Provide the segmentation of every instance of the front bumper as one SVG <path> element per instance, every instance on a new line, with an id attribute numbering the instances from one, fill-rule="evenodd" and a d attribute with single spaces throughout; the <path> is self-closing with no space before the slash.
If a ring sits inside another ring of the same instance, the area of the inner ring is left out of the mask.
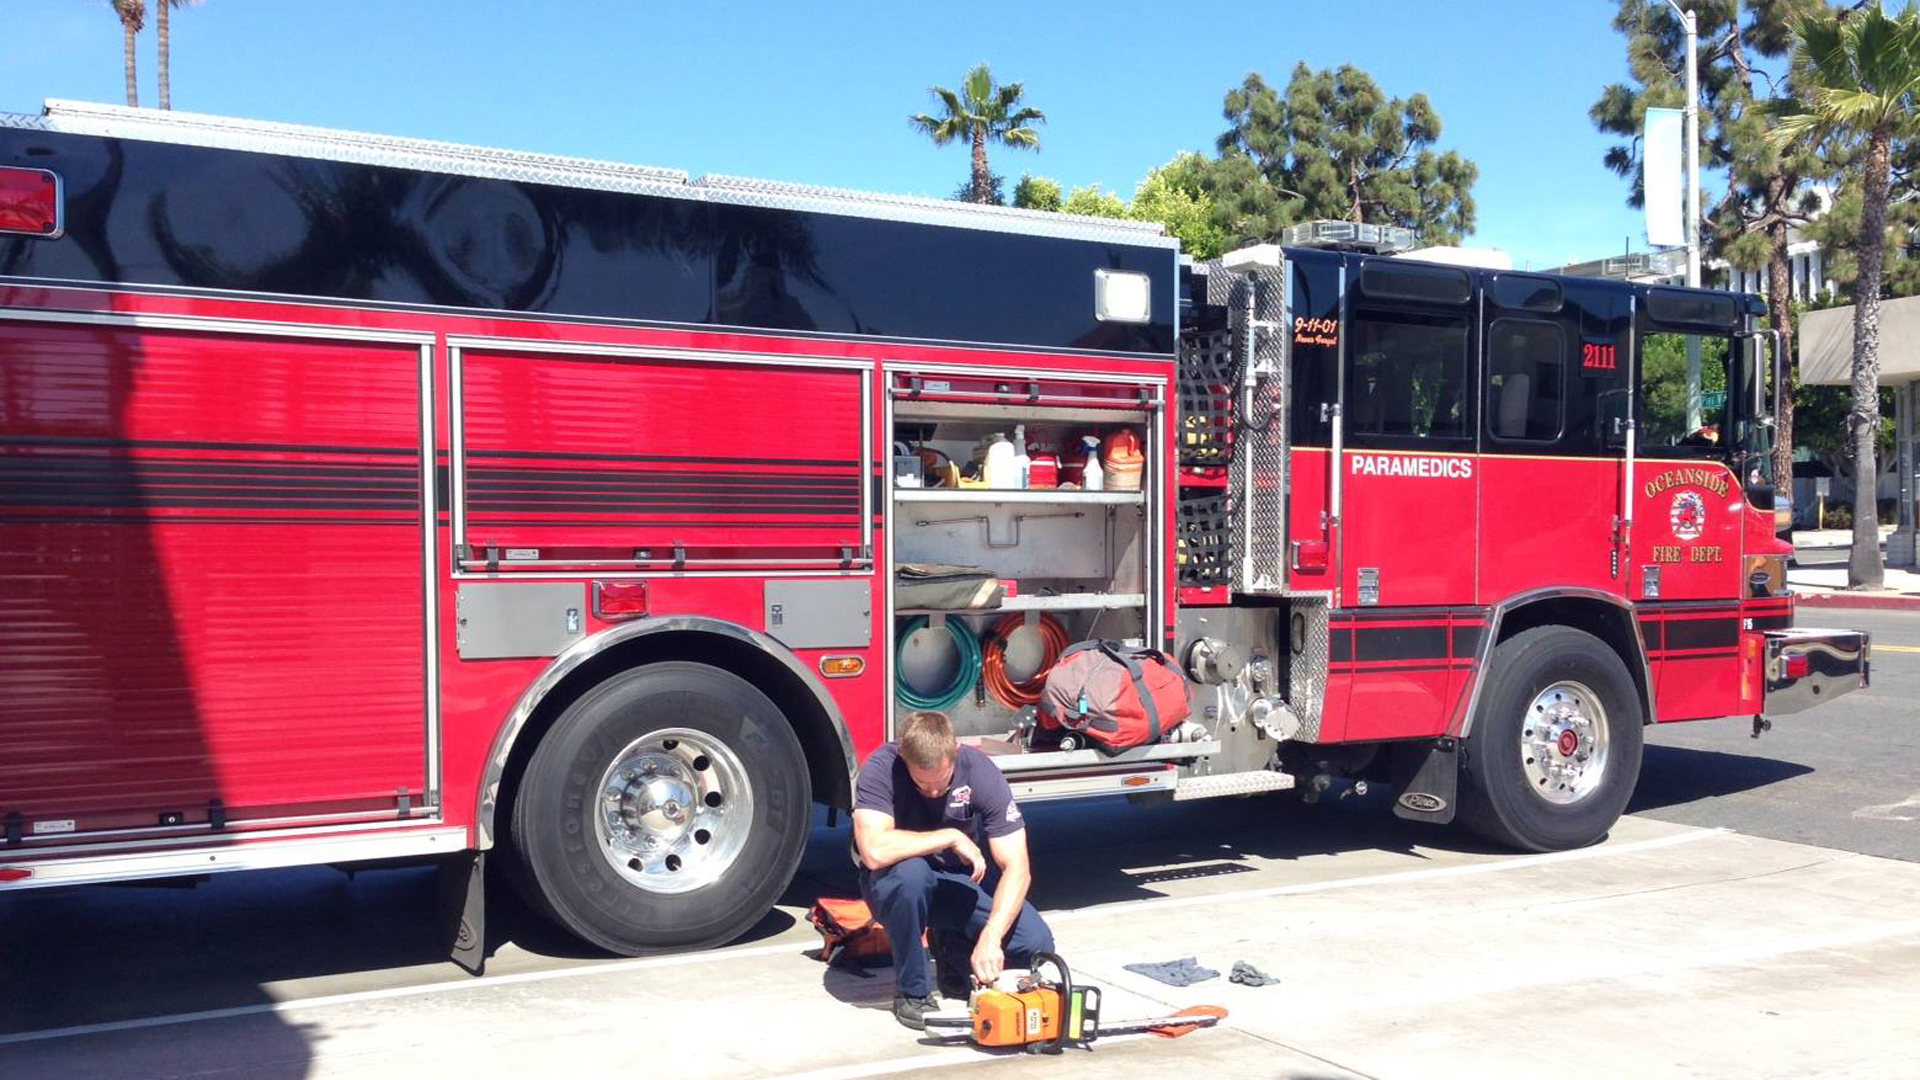
<path id="1" fill-rule="evenodd" d="M 1766 632 L 1765 678 L 1766 682 L 1764 712 L 1772 716 L 1802 711 L 1869 684 L 1870 664 L 1870 634 L 1861 631 L 1796 628 Z"/>

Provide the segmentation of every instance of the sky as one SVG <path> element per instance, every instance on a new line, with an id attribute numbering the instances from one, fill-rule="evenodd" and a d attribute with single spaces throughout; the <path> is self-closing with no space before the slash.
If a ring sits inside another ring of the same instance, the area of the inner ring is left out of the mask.
<path id="1" fill-rule="evenodd" d="M 613 160 L 684 170 L 945 197 L 967 178 L 966 147 L 937 148 L 907 125 L 909 114 L 930 110 L 929 85 L 958 86 L 970 66 L 987 61 L 999 79 L 1024 83 L 1027 101 L 1047 114 L 1038 153 L 996 148 L 992 167 L 1013 183 L 1023 172 L 1130 193 L 1144 174 L 1184 150 L 1209 151 L 1223 128 L 1222 97 L 1253 71 L 1282 86 L 1294 65 L 1362 67 L 1392 96 L 1427 93 L 1444 122 L 1439 145 L 1477 161 L 1478 228 L 1465 245 L 1508 250 L 1517 266 L 1542 268 L 1645 248 L 1643 216 L 1625 205 L 1626 184 L 1600 164 L 1608 143 L 1586 115 L 1603 85 L 1626 77 L 1623 41 L 1609 26 L 1614 0 L 1251 0 L 1237 5 L 1123 1 L 992 5 L 618 0 L 329 0 L 206 0 L 173 15 L 172 103 L 178 109 Z M 121 32 L 108 0 L 3 0 L 9 27 L 0 40 L 0 111 L 35 113 L 47 97 L 125 103 Z M 151 15 L 138 57 L 142 105 L 157 103 Z"/>

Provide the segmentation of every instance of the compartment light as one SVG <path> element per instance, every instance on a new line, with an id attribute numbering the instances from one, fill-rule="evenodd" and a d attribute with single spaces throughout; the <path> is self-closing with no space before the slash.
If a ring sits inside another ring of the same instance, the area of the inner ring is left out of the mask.
<path id="1" fill-rule="evenodd" d="M 1150 318 L 1150 280 L 1145 273 L 1101 269 L 1095 269 L 1095 315 L 1099 321 L 1146 323 Z"/>
<path id="2" fill-rule="evenodd" d="M 47 170 L 0 166 L 0 233 L 25 235 L 45 239 L 57 238 L 62 232 L 62 208 L 61 185 L 57 175 Z"/>

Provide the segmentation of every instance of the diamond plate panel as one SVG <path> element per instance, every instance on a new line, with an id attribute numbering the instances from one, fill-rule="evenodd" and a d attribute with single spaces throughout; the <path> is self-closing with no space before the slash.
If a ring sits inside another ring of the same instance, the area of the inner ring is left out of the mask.
<path id="1" fill-rule="evenodd" d="M 1305 603 L 1295 602 L 1292 611 L 1306 619 L 1302 651 L 1293 657 L 1290 667 L 1289 703 L 1302 724 L 1299 742 L 1318 742 L 1322 728 L 1329 659 L 1329 608 L 1325 603 Z"/>
<path id="2" fill-rule="evenodd" d="M 1284 592 L 1286 563 L 1286 498 L 1289 464 L 1286 402 L 1288 382 L 1284 268 L 1264 267 L 1234 285 L 1231 308 L 1235 347 L 1251 371 L 1252 385 L 1242 389 L 1239 413 L 1234 426 L 1235 448 L 1231 484 L 1239 527 L 1233 586 L 1236 593 L 1277 594 Z"/>

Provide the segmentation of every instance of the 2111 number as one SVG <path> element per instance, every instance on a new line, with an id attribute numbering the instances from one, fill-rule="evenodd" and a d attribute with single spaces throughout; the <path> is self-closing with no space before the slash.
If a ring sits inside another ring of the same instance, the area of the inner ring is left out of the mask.
<path id="1" fill-rule="evenodd" d="M 1617 369 L 1617 355 L 1616 346 L 1612 344 L 1599 344 L 1588 342 L 1583 344 L 1582 364 L 1583 370 L 1611 371 Z"/>

